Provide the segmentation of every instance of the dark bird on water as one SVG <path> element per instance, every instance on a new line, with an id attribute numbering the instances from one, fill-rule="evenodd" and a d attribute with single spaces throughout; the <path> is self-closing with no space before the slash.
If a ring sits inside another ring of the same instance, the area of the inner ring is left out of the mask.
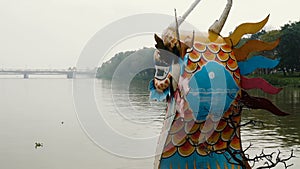
<path id="1" fill-rule="evenodd" d="M 37 149 L 39 147 L 43 147 L 43 143 L 35 142 L 35 149 Z"/>

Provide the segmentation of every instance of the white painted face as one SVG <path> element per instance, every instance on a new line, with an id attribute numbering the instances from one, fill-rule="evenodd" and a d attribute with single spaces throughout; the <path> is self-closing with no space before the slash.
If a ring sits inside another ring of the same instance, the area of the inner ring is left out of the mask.
<path id="1" fill-rule="evenodd" d="M 160 52 L 159 50 L 155 50 L 154 55 L 155 67 L 156 71 L 155 74 L 155 78 L 160 79 L 158 80 L 162 80 L 165 79 L 168 75 L 170 71 L 171 67 L 171 64 L 169 60 L 165 59 L 164 60 L 162 56 L 161 58 Z"/>
<path id="2" fill-rule="evenodd" d="M 170 71 L 170 66 L 168 67 L 161 66 L 155 65 L 156 72 L 155 73 L 155 78 L 160 79 L 158 80 L 162 80 L 165 79 L 168 75 Z"/>
<path id="3" fill-rule="evenodd" d="M 160 50 L 156 50 L 154 53 L 155 68 L 156 72 L 155 73 L 155 77 L 156 81 L 160 81 L 160 83 L 163 83 L 170 80 L 169 77 L 172 77 L 172 85 L 175 90 L 177 87 L 178 82 L 180 74 L 180 67 L 178 63 L 178 56 L 175 55 L 168 51 Z"/>

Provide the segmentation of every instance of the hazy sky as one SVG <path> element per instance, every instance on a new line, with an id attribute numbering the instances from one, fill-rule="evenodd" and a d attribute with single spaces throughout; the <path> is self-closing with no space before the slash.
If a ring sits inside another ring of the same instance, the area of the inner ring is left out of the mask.
<path id="1" fill-rule="evenodd" d="M 172 15 L 175 7 L 178 11 L 178 15 L 182 14 L 194 0 L 114 0 L 20 0 L 0 0 L 0 68 L 66 68 L 70 66 L 75 66 L 81 51 L 90 38 L 98 31 L 106 25 L 123 17 L 135 14 L 148 13 L 158 13 Z M 300 17 L 299 8 L 300 4 L 300 0 L 233 0 L 233 6 L 227 21 L 221 34 L 226 35 L 241 23 L 249 21 L 250 22 L 260 21 L 269 14 L 271 14 L 269 21 L 265 28 L 270 29 L 275 29 L 291 21 L 299 21 Z M 206 31 L 213 21 L 218 19 L 226 3 L 226 0 L 202 0 L 189 17 L 187 21 L 195 26 L 200 30 Z M 129 42 L 120 44 L 114 51 L 139 48 L 146 46 L 153 46 L 152 41 L 149 35 L 144 40 L 134 43 Z"/>

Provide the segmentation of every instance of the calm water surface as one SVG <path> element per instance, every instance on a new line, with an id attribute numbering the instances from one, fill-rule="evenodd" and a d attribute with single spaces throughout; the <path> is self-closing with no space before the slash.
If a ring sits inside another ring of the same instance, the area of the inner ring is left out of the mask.
<path id="1" fill-rule="evenodd" d="M 97 169 L 101 168 L 110 169 L 151 169 L 154 161 L 153 157 L 138 159 L 127 158 L 118 156 L 103 150 L 89 138 L 80 125 L 77 116 L 73 101 L 72 88 L 72 80 L 63 78 L 59 79 L 44 79 L 40 78 L 22 79 L 18 78 L 14 79 L 1 78 L 0 84 L 0 169 Z M 164 116 L 163 111 L 165 107 L 165 103 L 150 102 L 148 98 L 147 83 L 132 83 L 128 92 L 122 85 L 111 88 L 111 81 L 99 80 L 94 80 L 95 86 L 94 90 L 95 100 L 99 108 L 103 112 L 102 116 L 106 122 L 110 126 L 121 135 L 139 139 L 139 138 L 156 137 L 160 132 Z M 243 122 L 253 119 L 263 121 L 264 125 L 251 126 L 247 126 L 242 129 L 243 146 L 247 147 L 250 143 L 254 145 L 249 150 L 250 157 L 260 153 L 263 148 L 266 153 L 281 150 L 283 155 L 289 155 L 293 148 L 297 157 L 300 157 L 300 88 L 285 88 L 281 93 L 275 96 L 262 94 L 260 91 L 251 91 L 251 95 L 258 95 L 272 99 L 280 108 L 292 114 L 287 117 L 278 117 L 264 111 L 250 110 L 243 111 Z M 293 158 L 288 164 L 293 163 L 292 169 L 300 168 L 300 158 Z M 34 142 L 42 142 L 44 146 L 35 150 Z M 88 79 L 77 79 L 73 82 L 79 81 L 83 82 Z M 131 147 L 128 147 L 129 151 L 138 151 Z M 147 146 L 155 148 L 156 144 Z M 281 165 L 276 168 L 283 168 Z M 97 131 L 101 134 L 101 130 Z"/>

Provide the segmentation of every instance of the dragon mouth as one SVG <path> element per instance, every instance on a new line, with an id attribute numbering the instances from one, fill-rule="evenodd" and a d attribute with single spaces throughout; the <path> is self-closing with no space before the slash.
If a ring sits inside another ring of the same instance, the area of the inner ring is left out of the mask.
<path id="1" fill-rule="evenodd" d="M 159 79 L 157 80 L 162 80 L 166 79 L 166 78 L 168 75 L 170 71 L 170 67 L 166 66 L 161 66 L 155 65 L 155 70 L 156 68 L 155 74 L 155 78 Z"/>

